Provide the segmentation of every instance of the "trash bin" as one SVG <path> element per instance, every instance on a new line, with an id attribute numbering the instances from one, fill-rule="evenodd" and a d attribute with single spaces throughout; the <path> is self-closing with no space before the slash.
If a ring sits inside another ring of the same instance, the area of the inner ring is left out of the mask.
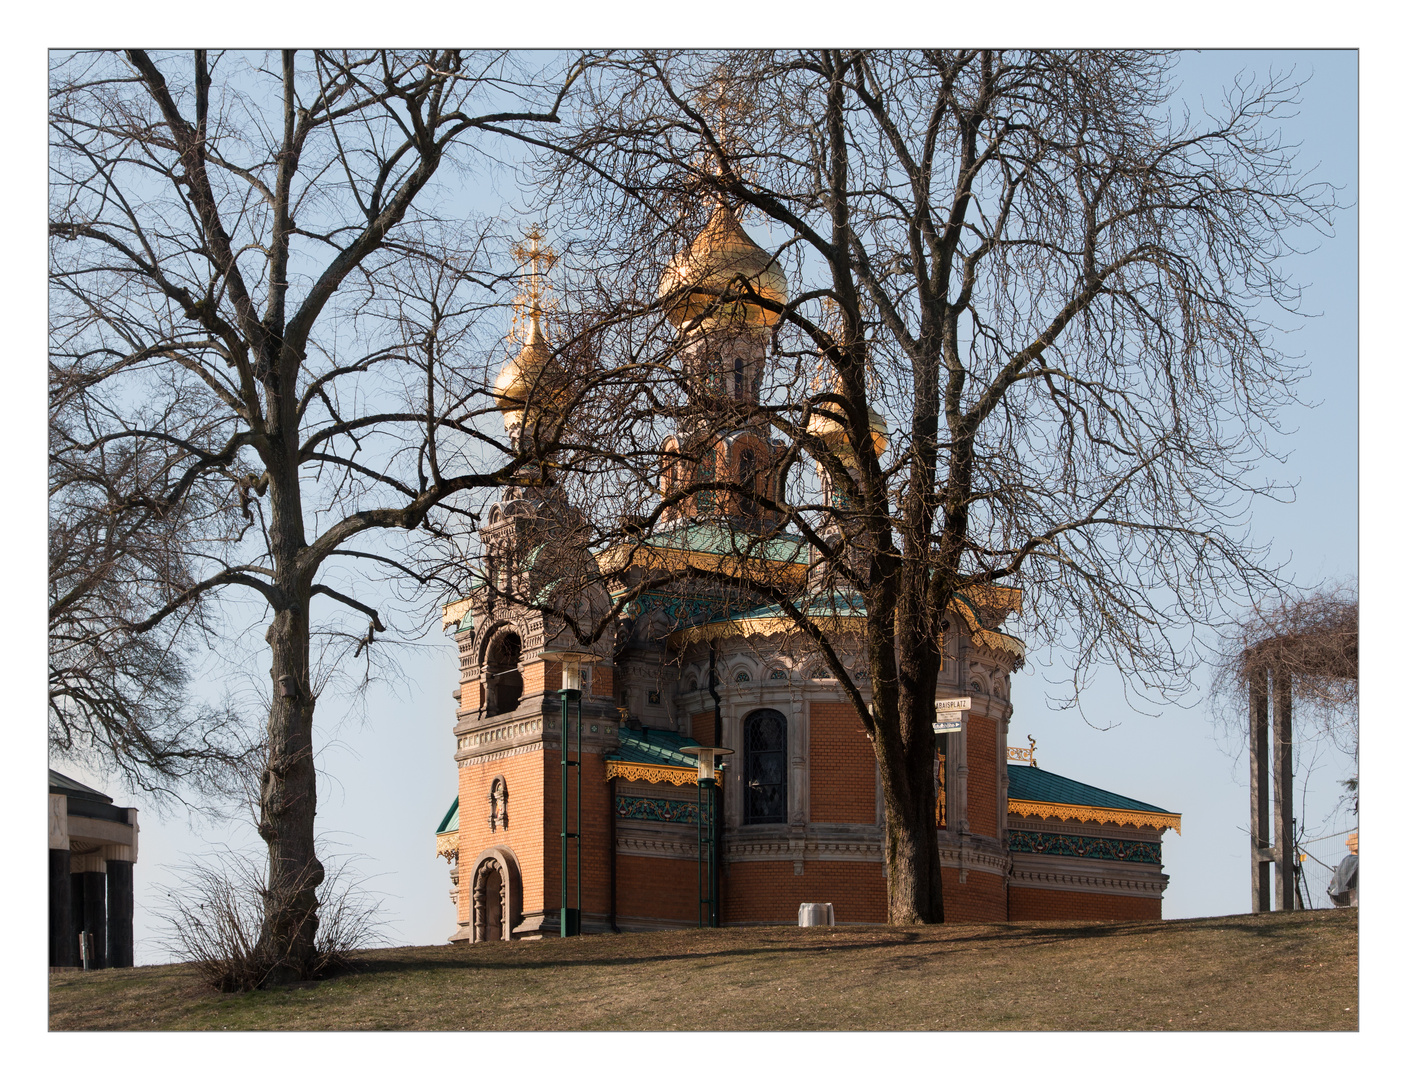
<path id="1" fill-rule="evenodd" d="M 804 903 L 800 905 L 798 916 L 798 926 L 835 926 L 835 917 L 832 903 Z"/>

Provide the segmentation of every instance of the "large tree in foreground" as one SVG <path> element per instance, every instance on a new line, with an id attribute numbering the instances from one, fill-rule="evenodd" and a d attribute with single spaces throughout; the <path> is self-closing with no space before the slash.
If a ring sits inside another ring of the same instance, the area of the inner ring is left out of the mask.
<path id="1" fill-rule="evenodd" d="M 849 671 L 814 604 L 769 582 L 750 580 L 740 560 L 711 575 L 780 604 L 826 655 L 873 741 L 885 803 L 890 921 L 902 923 L 942 919 L 934 792 L 934 702 L 945 612 L 954 595 L 1000 584 L 1023 589 L 1025 638 L 1064 649 L 1079 679 L 1095 665 L 1112 664 L 1143 689 L 1176 694 L 1199 656 L 1197 629 L 1216 621 L 1228 601 L 1280 587 L 1245 528 L 1247 507 L 1272 488 L 1257 471 L 1298 372 L 1277 348 L 1275 319 L 1295 310 L 1296 290 L 1283 274 L 1288 229 L 1328 226 L 1333 194 L 1299 176 L 1275 129 L 1299 88 L 1279 78 L 1231 86 L 1220 105 L 1197 117 L 1174 108 L 1173 57 L 1138 52 L 804 51 L 613 55 L 590 75 L 591 97 L 544 187 L 562 209 L 561 230 L 587 237 L 602 266 L 659 270 L 720 201 L 730 207 L 789 272 L 791 298 L 784 308 L 756 292 L 757 280 L 739 276 L 721 308 L 743 297 L 781 311 L 769 383 L 756 410 L 732 406 L 715 419 L 720 431 L 763 416 L 792 450 L 819 462 L 831 497 L 821 500 L 801 469 L 770 507 L 807 539 L 834 583 L 864 598 L 867 656 Z M 887 450 L 869 436 L 878 411 L 893 429 Z M 718 483 L 706 476 L 675 490 L 673 502 Z M 659 509 L 627 524 L 635 536 L 659 520 Z M 665 326 L 657 339 L 665 360 L 673 337 Z M 642 481 L 636 504 L 652 501 Z"/>
<path id="2" fill-rule="evenodd" d="M 511 56 L 437 51 L 155 55 L 133 52 L 56 56 L 50 85 L 51 386 L 83 396 L 85 422 L 65 433 L 65 455 L 97 467 L 158 449 L 161 467 L 111 473 L 105 496 L 118 508 L 144 505 L 147 524 L 199 520 L 207 527 L 181 531 L 169 561 L 134 565 L 152 586 L 130 594 L 146 608 L 116 612 L 124 635 L 158 630 L 208 597 L 238 590 L 262 605 L 271 664 L 265 758 L 258 781 L 259 831 L 268 848 L 265 916 L 258 949 L 272 982 L 296 977 L 313 962 L 321 865 L 314 849 L 315 782 L 313 722 L 317 698 L 340 659 L 362 653 L 385 625 L 375 605 L 358 598 L 359 567 L 390 575 L 408 570 L 406 533 L 452 511 L 457 493 L 502 482 L 525 457 L 480 432 L 492 371 L 472 339 L 477 312 L 494 297 L 478 274 L 490 263 L 486 235 L 470 236 L 442 210 L 453 189 L 439 182 L 460 146 L 550 124 L 574 76 L 567 68 L 525 78 Z M 484 439 L 494 467 L 476 467 Z"/>

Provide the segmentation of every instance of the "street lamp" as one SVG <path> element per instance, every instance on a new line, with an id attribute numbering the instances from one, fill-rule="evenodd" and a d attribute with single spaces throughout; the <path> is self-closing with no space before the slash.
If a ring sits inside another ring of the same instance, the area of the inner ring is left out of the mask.
<path id="1" fill-rule="evenodd" d="M 578 936 L 581 931 L 581 770 L 582 748 L 581 677 L 582 664 L 588 666 L 598 658 L 592 654 L 569 649 L 546 649 L 540 654 L 542 659 L 562 663 L 561 715 L 562 785 L 560 937 Z M 576 840 L 576 905 L 568 907 L 568 840 Z M 577 768 L 576 831 L 568 831 L 569 768 Z M 577 758 L 573 762 L 569 756 L 569 704 L 576 701 L 577 727 Z"/>
<path id="2" fill-rule="evenodd" d="M 718 772 L 725 764 L 719 759 L 734 752 L 729 748 L 704 746 L 680 747 L 680 752 L 698 757 L 698 773 L 699 901 L 700 909 L 699 926 L 705 925 L 702 909 L 707 904 L 707 926 L 715 927 L 719 926 L 719 863 L 717 847 L 721 837 L 721 820 L 716 811 L 715 792 Z M 705 806 L 709 825 L 705 840 Z"/>

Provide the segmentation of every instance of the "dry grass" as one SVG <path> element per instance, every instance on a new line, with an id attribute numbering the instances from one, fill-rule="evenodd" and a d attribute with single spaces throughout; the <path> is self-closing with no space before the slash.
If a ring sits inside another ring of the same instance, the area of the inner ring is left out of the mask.
<path id="1" fill-rule="evenodd" d="M 359 953 L 353 973 L 289 989 L 221 995 L 202 989 L 193 971 L 181 965 L 51 975 L 50 1022 L 54 1030 L 445 1030 L 1357 1030 L 1358 912 L 1347 910 L 1246 915 L 1156 923 L 722 929 L 460 946 L 382 949 Z"/>

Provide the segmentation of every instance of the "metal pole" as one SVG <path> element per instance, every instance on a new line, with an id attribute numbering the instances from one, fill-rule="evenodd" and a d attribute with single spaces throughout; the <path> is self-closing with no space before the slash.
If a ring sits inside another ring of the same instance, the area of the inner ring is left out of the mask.
<path id="1" fill-rule="evenodd" d="M 701 929 L 705 924 L 703 910 L 705 901 L 704 870 L 704 839 L 703 782 L 701 778 L 697 783 L 697 803 L 698 855 L 698 922 Z"/>
<path id="2" fill-rule="evenodd" d="M 709 926 L 719 927 L 719 894 L 717 836 L 716 783 L 712 780 L 707 780 L 707 790 L 709 842 L 708 852 L 709 904 Z"/>
<path id="3" fill-rule="evenodd" d="M 560 693 L 562 704 L 561 734 L 562 750 L 561 900 L 560 915 L 560 937 L 574 936 L 580 933 L 580 898 L 581 894 L 580 871 L 580 763 L 581 749 L 580 730 L 578 741 L 578 761 L 570 761 L 569 746 L 569 701 L 576 700 L 579 704 L 581 694 L 580 690 L 562 689 Z M 568 870 L 569 866 L 567 844 L 570 839 L 577 840 L 577 908 L 568 907 Z M 573 767 L 578 769 L 578 799 L 577 832 L 569 831 L 569 791 L 568 770 Z M 578 703 L 578 717 L 580 729 L 580 707 Z"/>
<path id="4" fill-rule="evenodd" d="M 577 933 L 581 933 L 582 895 L 582 877 L 581 852 L 582 816 L 581 803 L 583 779 L 583 754 L 582 743 L 583 733 L 581 694 L 578 690 L 576 697 L 577 725 L 577 788 L 576 811 L 576 889 Z"/>

